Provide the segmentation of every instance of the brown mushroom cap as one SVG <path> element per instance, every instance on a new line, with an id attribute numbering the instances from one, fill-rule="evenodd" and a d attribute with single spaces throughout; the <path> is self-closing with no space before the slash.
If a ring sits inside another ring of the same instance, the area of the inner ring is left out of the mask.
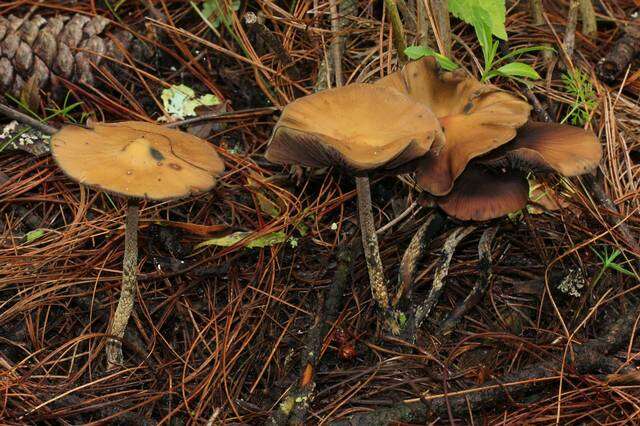
<path id="1" fill-rule="evenodd" d="M 483 221 L 500 217 L 519 210 L 526 206 L 529 195 L 529 188 L 527 180 L 522 174 L 515 171 L 501 172 L 490 170 L 480 166 L 472 165 L 467 168 L 456 181 L 454 186 L 450 193 L 443 197 L 436 198 L 436 203 L 450 216 L 463 220 Z"/>
<path id="2" fill-rule="evenodd" d="M 76 126 L 66 126 L 51 137 L 51 145 L 53 157 L 61 169 L 71 178 L 83 184 L 103 190 L 130 197 L 160 200 L 181 197 L 210 189 L 224 169 L 224 165 L 213 146 L 205 141 L 187 133 L 150 123 L 129 121 L 116 123 L 96 123 L 92 129 Z"/>
<path id="3" fill-rule="evenodd" d="M 597 138 L 593 132 L 572 126 L 553 123 L 546 123 L 530 122 L 520 129 L 515 140 L 488 155 L 486 159 L 480 159 L 484 163 L 498 165 L 509 165 L 520 168 L 538 170 L 548 172 L 554 171 L 566 176 L 574 176 L 590 172 L 598 165 L 602 156 L 602 150 Z"/>
<path id="4" fill-rule="evenodd" d="M 483 84 L 473 78 L 465 77 L 461 71 L 453 72 L 439 72 L 434 58 L 425 58 L 408 64 L 401 70 L 378 81 L 376 85 L 392 88 L 427 106 L 434 112 L 441 122 L 445 136 L 445 145 L 438 155 L 431 153 L 419 160 L 416 170 L 418 186 L 434 195 L 440 196 L 447 194 L 470 160 L 486 153 L 508 142 L 516 136 L 516 130 L 527 122 L 531 108 L 528 103 L 491 85 Z"/>
<path id="5" fill-rule="evenodd" d="M 429 108 L 410 99 L 397 91 L 368 84 L 353 84 L 339 88 L 327 90 L 298 99 L 287 106 L 275 127 L 265 156 L 269 161 L 281 164 L 292 164 L 313 167 L 339 166 L 351 172 L 364 172 L 376 169 L 393 169 L 425 154 L 431 149 L 438 149 L 443 139 L 440 124 Z"/>

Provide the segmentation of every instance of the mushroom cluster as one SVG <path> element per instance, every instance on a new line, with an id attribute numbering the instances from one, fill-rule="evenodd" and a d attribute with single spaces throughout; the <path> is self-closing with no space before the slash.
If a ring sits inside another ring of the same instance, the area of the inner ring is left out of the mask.
<path id="1" fill-rule="evenodd" d="M 53 157 L 58 165 L 71 179 L 88 186 L 124 197 L 127 201 L 122 287 L 119 302 L 112 320 L 109 334 L 122 339 L 132 311 L 137 290 L 137 271 L 138 257 L 137 240 L 139 199 L 164 200 L 180 198 L 211 189 L 224 169 L 224 164 L 211 144 L 190 134 L 151 123 L 130 121 L 114 123 L 97 123 L 88 128 L 77 126 L 66 126 L 51 137 L 51 149 Z M 123 359 L 120 340 L 110 339 L 107 344 L 107 362 L 109 368 L 122 364 Z"/>
<path id="2" fill-rule="evenodd" d="M 388 308 L 388 295 L 384 294 L 383 277 L 375 235 L 366 221 L 372 220 L 368 185 L 361 191 L 360 179 L 373 171 L 395 174 L 415 172 L 417 186 L 450 216 L 462 220 L 485 221 L 525 208 L 529 197 L 529 188 L 525 173 L 530 171 L 555 172 L 565 176 L 574 176 L 594 170 L 601 157 L 601 147 L 593 132 L 565 125 L 529 122 L 531 106 L 519 97 L 468 76 L 462 71 L 446 72 L 440 70 L 434 58 L 422 58 L 372 84 L 354 84 L 305 96 L 287 105 L 273 131 L 265 157 L 274 163 L 315 167 L 335 166 L 357 176 L 361 231 L 373 294 L 380 308 Z"/>
<path id="3" fill-rule="evenodd" d="M 523 100 L 492 85 L 483 84 L 459 70 L 455 72 L 440 72 L 434 58 L 426 58 L 408 64 L 401 70 L 377 81 L 375 85 L 394 89 L 415 101 L 430 108 L 438 118 L 445 136 L 444 149 L 438 154 L 430 153 L 416 160 L 414 169 L 418 186 L 433 197 L 435 202 L 450 216 L 463 220 L 483 221 L 499 217 L 524 208 L 528 200 L 529 189 L 525 173 L 531 171 L 554 172 L 564 176 L 575 176 L 590 172 L 597 166 L 601 158 L 601 147 L 593 132 L 571 126 L 552 123 L 538 123 L 529 121 L 531 107 Z"/>

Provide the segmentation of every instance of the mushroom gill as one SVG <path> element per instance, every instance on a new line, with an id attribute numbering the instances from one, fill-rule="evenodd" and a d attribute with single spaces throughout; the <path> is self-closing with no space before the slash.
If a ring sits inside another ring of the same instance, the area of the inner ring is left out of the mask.
<path id="1" fill-rule="evenodd" d="M 267 149 L 266 157 L 270 162 L 318 167 L 337 166 L 356 174 L 378 169 L 393 169 L 424 155 L 432 149 L 437 150 L 442 144 L 443 138 L 440 124 L 429 108 L 394 90 L 367 84 L 352 84 L 341 88 L 331 89 L 300 98 L 286 106 L 274 130 Z"/>

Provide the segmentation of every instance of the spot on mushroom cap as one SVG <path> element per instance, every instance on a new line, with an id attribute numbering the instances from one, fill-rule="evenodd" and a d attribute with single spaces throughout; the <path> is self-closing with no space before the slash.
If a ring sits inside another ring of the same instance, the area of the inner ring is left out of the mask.
<path id="1" fill-rule="evenodd" d="M 435 202 L 450 216 L 463 220 L 483 221 L 500 217 L 521 209 L 526 206 L 529 194 L 529 187 L 526 178 L 519 172 L 511 171 L 504 173 L 486 169 L 477 165 L 471 165 L 459 177 L 450 193 L 443 197 L 438 197 Z"/>
<path id="2" fill-rule="evenodd" d="M 429 108 L 415 102 L 394 90 L 366 84 L 352 84 L 341 88 L 331 89 L 297 99 L 286 107 L 274 129 L 266 154 L 267 160 L 281 164 L 292 164 L 313 167 L 339 166 L 351 172 L 364 172 L 376 169 L 394 169 L 425 154 L 431 149 L 439 149 L 442 143 L 442 132 L 439 122 Z"/>
<path id="3" fill-rule="evenodd" d="M 516 130 L 527 122 L 531 109 L 528 103 L 491 85 L 483 84 L 473 78 L 466 77 L 462 71 L 450 72 L 440 72 L 434 58 L 424 58 L 408 64 L 401 70 L 378 81 L 376 85 L 394 89 L 429 107 L 440 120 L 445 136 L 445 144 L 438 156 L 431 152 L 418 162 L 416 177 L 419 186 L 434 195 L 441 196 L 448 193 L 471 159 L 487 153 L 512 140 L 516 134 Z"/>
<path id="4" fill-rule="evenodd" d="M 539 170 L 549 172 L 554 171 L 565 176 L 575 176 L 590 172 L 596 168 L 602 157 L 602 149 L 594 132 L 573 126 L 554 123 L 546 123 L 530 122 L 519 130 L 515 140 L 504 146 L 480 161 L 488 164 L 507 165 L 519 168 Z"/>
<path id="5" fill-rule="evenodd" d="M 78 126 L 66 126 L 52 136 L 51 143 L 52 154 L 59 167 L 71 178 L 83 184 L 125 196 L 158 200 L 182 197 L 194 193 L 206 191 L 215 185 L 216 178 L 224 171 L 224 165 L 213 146 L 205 141 L 187 133 L 150 123 L 129 121 L 116 123 L 96 123 L 92 129 Z"/>

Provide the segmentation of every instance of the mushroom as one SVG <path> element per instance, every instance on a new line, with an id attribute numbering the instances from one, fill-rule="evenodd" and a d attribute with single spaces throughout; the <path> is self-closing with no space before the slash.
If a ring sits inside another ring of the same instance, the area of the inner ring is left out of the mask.
<path id="1" fill-rule="evenodd" d="M 436 203 L 450 216 L 463 220 L 482 221 L 500 217 L 525 207 L 529 198 L 529 187 L 523 172 L 533 171 L 554 172 L 564 176 L 575 176 L 593 171 L 601 160 L 602 150 L 593 132 L 571 126 L 552 123 L 529 122 L 518 131 L 518 135 L 513 141 L 472 162 L 454 184 L 453 189 L 445 196 L 436 198 Z"/>
<path id="2" fill-rule="evenodd" d="M 547 172 L 555 172 L 567 177 L 580 175 L 591 172 L 596 168 L 602 158 L 602 148 L 593 132 L 572 126 L 553 123 L 530 122 L 520 129 L 515 140 L 492 152 L 484 158 L 478 160 L 483 163 L 498 166 L 506 166 L 528 170 Z"/>
<path id="3" fill-rule="evenodd" d="M 526 206 L 529 196 L 529 190 L 528 181 L 522 173 L 515 171 L 501 171 L 489 169 L 480 165 L 471 165 L 463 172 L 456 182 L 452 190 L 445 196 L 436 198 L 436 203 L 447 215 L 463 220 L 483 221 L 503 216 L 521 209 Z"/>
<path id="4" fill-rule="evenodd" d="M 520 168 L 558 173 L 565 176 L 574 176 L 588 172 L 597 166 L 601 158 L 601 148 L 593 132 L 562 124 L 528 122 L 531 108 L 528 103 L 491 85 L 483 84 L 473 78 L 465 76 L 462 70 L 451 72 L 440 71 L 434 58 L 429 57 L 407 64 L 403 69 L 377 81 L 376 85 L 394 89 L 429 107 L 439 119 L 445 136 L 445 145 L 439 153 L 430 152 L 415 162 L 416 180 L 419 187 L 436 197 L 436 202 L 448 215 L 464 220 L 486 220 L 502 216 L 525 207 L 528 198 L 522 196 L 528 187 L 522 175 L 515 171 L 489 170 L 472 165 L 478 163 L 494 167 Z"/>
<path id="5" fill-rule="evenodd" d="M 491 85 L 483 84 L 473 78 L 465 76 L 462 70 L 451 72 L 440 72 L 434 58 L 429 57 L 407 64 L 403 69 L 379 80 L 376 85 L 393 88 L 430 108 L 438 118 L 442 126 L 446 142 L 440 153 L 432 152 L 422 157 L 418 162 L 416 168 L 416 179 L 419 186 L 424 190 L 436 196 L 446 195 L 452 188 L 455 181 L 462 173 L 472 159 L 487 153 L 512 140 L 516 135 L 516 130 L 527 122 L 531 109 L 528 103 Z"/>
<path id="6" fill-rule="evenodd" d="M 601 159 L 601 147 L 593 132 L 565 125 L 528 122 L 531 107 L 524 101 L 491 85 L 485 85 L 461 72 L 440 72 L 434 58 L 425 58 L 408 64 L 399 71 L 379 80 L 375 85 L 395 90 L 430 108 L 438 118 L 445 136 L 445 143 L 440 152 L 429 152 L 413 163 L 418 186 L 433 197 L 436 204 L 449 216 L 463 220 L 484 221 L 502 216 L 525 207 L 529 198 L 529 188 L 523 170 L 538 170 L 572 176 L 588 172 L 595 168 Z M 425 303 L 419 306 L 423 313 L 429 311 L 442 288 L 442 277 L 446 275 L 447 263 L 443 262 L 436 268 L 434 283 Z M 460 240 L 459 234 L 469 227 L 456 229 L 444 244 L 450 254 Z M 496 230 L 491 227 L 483 244 L 485 255 Z M 423 238 L 419 237 L 420 245 L 412 241 L 410 248 L 424 245 Z M 410 283 L 400 282 L 399 289 L 408 288 Z M 409 319 L 416 325 L 420 323 L 420 318 Z M 410 260 L 416 256 L 408 251 Z M 411 272 L 403 275 L 411 278 Z"/>
<path id="7" fill-rule="evenodd" d="M 351 174 L 356 175 L 356 181 L 361 232 L 373 296 L 379 306 L 386 312 L 389 307 L 389 302 L 373 219 L 368 173 L 378 170 L 392 171 L 432 151 L 438 151 L 442 145 L 443 139 L 441 128 L 435 116 L 427 106 L 413 101 L 405 95 L 393 89 L 366 84 L 352 84 L 303 97 L 287 105 L 273 131 L 265 156 L 269 161 L 281 164 L 315 167 L 336 166 Z"/>
<path id="8" fill-rule="evenodd" d="M 138 256 L 137 239 L 139 200 L 143 198 L 153 200 L 165 200 L 184 197 L 211 189 L 224 169 L 224 165 L 213 146 L 205 141 L 187 133 L 150 123 L 129 121 L 116 123 L 96 123 L 90 128 L 75 126 L 66 126 L 52 136 L 51 143 L 52 154 L 59 167 L 72 179 L 84 185 L 125 197 L 127 201 L 122 289 L 118 305 L 110 329 L 110 334 L 121 339 L 132 311 L 137 287 L 136 269 Z M 110 339 L 107 345 L 107 360 L 109 368 L 124 363 L 120 340 Z"/>

